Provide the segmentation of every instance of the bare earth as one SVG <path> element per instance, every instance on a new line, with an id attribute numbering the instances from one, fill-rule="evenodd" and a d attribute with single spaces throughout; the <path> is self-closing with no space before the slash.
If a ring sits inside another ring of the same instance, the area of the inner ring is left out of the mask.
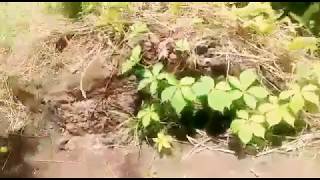
<path id="1" fill-rule="evenodd" d="M 190 146 L 176 144 L 174 155 L 160 158 L 151 146 L 142 146 L 140 154 L 137 147 L 123 147 L 112 148 L 102 145 L 101 139 L 95 135 L 87 135 L 83 137 L 73 137 L 65 146 L 67 150 L 58 150 L 56 143 L 48 138 L 43 138 L 37 143 L 33 143 L 36 139 L 27 139 L 28 143 L 28 147 L 22 147 L 22 149 L 30 148 L 36 151 L 33 153 L 26 153 L 24 158 L 25 166 L 23 170 L 24 176 L 35 177 L 320 177 L 320 171 L 317 170 L 320 164 L 319 158 L 312 159 L 303 155 L 300 157 L 290 157 L 286 155 L 274 154 L 267 155 L 256 159 L 249 157 L 240 161 L 233 155 L 220 152 L 205 150 L 190 156 L 185 155 L 191 150 Z M 32 144 L 36 147 L 31 148 Z"/>

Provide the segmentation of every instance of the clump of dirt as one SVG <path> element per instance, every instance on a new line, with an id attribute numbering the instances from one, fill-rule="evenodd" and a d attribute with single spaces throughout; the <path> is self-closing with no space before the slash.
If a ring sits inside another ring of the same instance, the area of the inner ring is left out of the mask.
<path id="1" fill-rule="evenodd" d="M 106 87 L 96 89 L 88 94 L 88 98 L 85 99 L 73 96 L 71 98 L 71 102 L 56 105 L 56 113 L 59 126 L 72 135 L 83 135 L 87 133 L 92 134 L 107 133 L 116 129 L 116 127 L 120 125 L 130 118 L 131 116 L 135 114 L 139 106 L 139 100 L 137 92 L 137 83 L 134 76 L 130 79 L 124 79 L 116 78 Z"/>

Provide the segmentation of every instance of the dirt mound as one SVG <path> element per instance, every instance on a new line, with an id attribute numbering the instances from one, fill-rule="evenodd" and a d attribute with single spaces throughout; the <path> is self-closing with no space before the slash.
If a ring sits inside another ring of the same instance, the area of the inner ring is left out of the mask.
<path id="1" fill-rule="evenodd" d="M 137 90 L 137 83 L 134 77 L 130 79 L 114 79 L 108 86 L 96 89 L 88 94 L 87 99 L 83 99 L 82 97 L 71 96 L 71 102 L 63 103 L 56 105 L 56 114 L 58 118 L 58 125 L 71 134 L 76 135 L 83 135 L 86 133 L 92 133 L 96 134 L 101 133 L 106 133 L 115 130 L 117 126 L 129 119 L 131 115 L 135 114 L 135 112 L 139 107 Z"/>

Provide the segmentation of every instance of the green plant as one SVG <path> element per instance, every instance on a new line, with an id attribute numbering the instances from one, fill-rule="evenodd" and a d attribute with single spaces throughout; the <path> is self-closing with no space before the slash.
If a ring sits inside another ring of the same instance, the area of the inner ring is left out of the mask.
<path id="1" fill-rule="evenodd" d="M 166 149 L 170 149 L 172 146 L 173 138 L 169 135 L 165 135 L 164 132 L 160 132 L 157 134 L 157 138 L 153 138 L 153 140 L 156 144 L 158 151 L 159 152 L 163 152 L 161 151 L 165 148 Z"/>
<path id="2" fill-rule="evenodd" d="M 263 113 L 265 116 L 267 124 L 268 122 L 269 127 L 271 127 L 278 124 L 283 120 L 284 121 L 293 127 L 294 127 L 295 118 L 293 114 L 290 112 L 288 103 L 282 103 L 280 102 L 278 97 L 274 96 L 269 96 L 269 102 L 264 103 L 259 106 L 258 108 L 259 112 Z"/>
<path id="3" fill-rule="evenodd" d="M 127 72 L 133 68 L 136 64 L 140 62 L 141 58 L 141 52 L 142 50 L 140 45 L 136 45 L 138 46 L 134 47 L 131 53 L 131 55 L 129 59 L 130 60 L 128 60 L 122 64 L 121 71 L 122 75 L 123 74 Z"/>
<path id="4" fill-rule="evenodd" d="M 298 50 L 303 49 L 310 50 L 312 52 L 318 49 L 317 44 L 320 41 L 317 38 L 313 37 L 297 37 L 293 39 L 292 42 L 289 43 L 288 48 L 290 50 Z"/>
<path id="5" fill-rule="evenodd" d="M 243 25 L 245 27 L 249 27 L 259 33 L 268 34 L 274 31 L 276 27 L 277 23 L 277 19 L 281 16 L 281 14 L 277 14 L 272 8 L 271 4 L 268 2 L 251 2 L 246 6 L 241 8 L 237 8 L 233 7 L 232 12 L 236 15 L 244 22 Z"/>
<path id="6" fill-rule="evenodd" d="M 316 93 L 316 90 L 318 90 L 318 87 L 312 84 L 304 85 L 306 86 L 301 87 L 297 84 L 293 84 L 291 88 L 291 89 L 284 91 L 280 93 L 279 98 L 281 100 L 285 100 L 289 98 L 290 98 L 289 106 L 292 111 L 296 114 L 300 111 L 305 107 L 305 103 L 306 101 L 312 103 L 318 107 L 319 107 L 319 97 Z"/>
<path id="7" fill-rule="evenodd" d="M 149 31 L 149 30 L 146 24 L 141 22 L 137 22 L 133 24 L 130 28 L 130 33 L 128 39 L 131 39 L 136 37 Z"/>
<path id="8" fill-rule="evenodd" d="M 263 124 L 265 121 L 265 117 L 262 115 L 255 114 L 249 115 L 248 111 L 244 110 L 239 110 L 237 113 L 237 117 L 236 119 L 232 121 L 232 123 L 230 127 L 233 133 L 237 134 L 241 141 L 245 144 L 249 143 L 253 137 L 253 135 L 264 139 L 265 134 L 266 130 Z"/>
<path id="9" fill-rule="evenodd" d="M 202 76 L 198 82 L 197 82 L 193 85 L 192 89 L 198 97 L 199 96 L 207 96 L 208 98 L 208 105 L 213 109 L 219 111 L 223 113 L 223 112 L 225 108 L 230 108 L 231 105 L 234 98 L 234 94 L 230 92 L 231 88 L 227 82 L 223 81 L 220 82 L 215 85 L 214 79 L 210 77 L 206 76 Z"/>
<path id="10" fill-rule="evenodd" d="M 152 95 L 156 94 L 157 92 L 159 81 L 165 79 L 167 75 L 166 73 L 161 73 L 161 71 L 163 68 L 163 64 L 161 63 L 156 63 L 158 64 L 154 65 L 152 71 L 145 69 L 145 70 L 143 74 L 144 79 L 140 81 L 138 86 L 138 90 L 141 90 L 148 86 L 149 86 L 149 90 Z"/>
<path id="11" fill-rule="evenodd" d="M 101 19 L 100 24 L 105 25 L 110 25 L 118 32 L 123 33 L 124 31 L 124 26 L 126 22 L 125 20 L 126 18 L 125 14 L 130 12 L 130 6 L 129 2 L 103 2 L 102 4 L 103 8 L 101 16 Z"/>
<path id="12" fill-rule="evenodd" d="M 254 70 L 253 69 L 249 69 L 244 71 L 240 74 L 240 75 L 239 79 L 233 76 L 228 76 L 228 81 L 233 88 L 235 88 L 230 92 L 232 93 L 235 100 L 238 99 L 242 98 L 245 104 L 249 107 L 255 110 L 258 100 L 260 100 L 267 97 L 269 93 L 268 92 L 264 87 L 258 85 L 254 85 L 254 84 L 257 80 L 257 76 Z"/>
<path id="13" fill-rule="evenodd" d="M 137 117 L 141 122 L 144 128 L 147 128 L 153 120 L 155 122 L 160 122 L 160 118 L 156 111 L 155 107 L 153 104 L 143 109 L 138 112 Z"/>
<path id="14" fill-rule="evenodd" d="M 162 102 L 164 102 L 169 101 L 173 108 L 176 110 L 177 114 L 180 114 L 181 112 L 187 104 L 188 101 L 192 101 L 196 99 L 195 93 L 193 92 L 192 87 L 192 86 L 195 81 L 195 79 L 191 77 L 185 77 L 180 80 L 180 81 L 175 78 L 172 74 L 168 74 L 166 78 L 170 86 L 163 90 L 161 94 L 161 98 Z"/>

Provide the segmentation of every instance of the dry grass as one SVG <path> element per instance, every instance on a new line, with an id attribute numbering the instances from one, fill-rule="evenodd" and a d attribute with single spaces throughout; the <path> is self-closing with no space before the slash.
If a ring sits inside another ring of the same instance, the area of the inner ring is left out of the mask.
<path id="1" fill-rule="evenodd" d="M 313 60 L 318 58 L 303 52 L 290 52 L 286 49 L 286 45 L 296 34 L 296 26 L 289 21 L 285 20 L 279 23 L 278 29 L 272 34 L 264 36 L 251 33 L 241 27 L 241 23 L 237 21 L 228 8 L 221 3 L 188 3 L 180 17 L 175 16 L 167 12 L 162 12 L 159 3 L 151 3 L 145 10 L 144 4 L 134 7 L 138 10 L 127 19 L 132 23 L 136 21 L 142 21 L 148 24 L 153 33 L 159 36 L 161 40 L 172 38 L 175 40 L 187 37 L 193 47 L 205 37 L 212 37 L 217 40 L 219 46 L 215 47 L 214 56 L 215 59 L 221 59 L 228 64 L 240 64 L 245 67 L 253 67 L 258 69 L 263 78 L 263 82 L 274 90 L 281 91 L 292 78 L 292 64 L 301 59 L 306 60 Z M 32 17 L 37 18 L 30 25 L 30 34 L 35 35 L 28 38 L 18 36 L 15 44 L 12 48 L 12 52 L 5 62 L 2 66 L 3 73 L 1 77 L 0 100 L 0 110 L 11 124 L 9 130 L 14 131 L 22 128 L 28 121 L 28 113 L 24 106 L 14 101 L 6 84 L 4 83 L 7 75 L 17 74 L 27 81 L 37 79 L 43 83 L 59 77 L 63 73 L 70 74 L 83 71 L 92 60 L 99 56 L 105 57 L 105 60 L 114 61 L 115 64 L 119 64 L 127 58 L 130 50 L 127 46 L 125 41 L 120 41 L 113 38 L 112 32 L 107 27 L 95 27 L 96 17 L 89 17 L 84 18 L 84 22 L 72 23 L 55 17 L 33 13 Z M 62 53 L 56 51 L 55 42 L 66 34 L 73 34 L 74 36 Z M 200 69 L 199 57 L 194 54 L 192 54 L 185 65 L 196 69 Z M 197 26 L 193 26 L 188 20 L 194 17 L 199 17 L 205 20 L 206 24 Z M 319 122 L 319 116 L 308 116 L 315 122 Z M 203 147 L 203 144 L 196 146 Z"/>

